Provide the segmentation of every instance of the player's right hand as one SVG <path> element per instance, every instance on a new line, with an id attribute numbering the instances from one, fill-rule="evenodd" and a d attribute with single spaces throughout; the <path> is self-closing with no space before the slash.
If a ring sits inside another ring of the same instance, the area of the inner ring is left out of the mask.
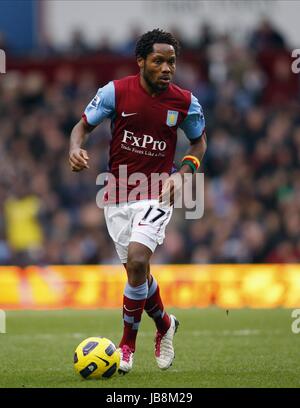
<path id="1" fill-rule="evenodd" d="M 71 167 L 72 171 L 77 172 L 81 171 L 86 168 L 88 169 L 89 168 L 88 163 L 89 158 L 86 150 L 79 148 L 74 148 L 70 150 L 69 155 L 69 163 Z"/>
<path id="2" fill-rule="evenodd" d="M 159 202 L 163 205 L 169 206 L 173 206 L 175 201 L 179 196 L 182 192 L 182 188 L 183 178 L 182 174 L 179 172 L 175 172 L 177 173 L 173 173 L 170 177 L 168 177 L 163 185 L 161 193 L 158 198 Z"/>

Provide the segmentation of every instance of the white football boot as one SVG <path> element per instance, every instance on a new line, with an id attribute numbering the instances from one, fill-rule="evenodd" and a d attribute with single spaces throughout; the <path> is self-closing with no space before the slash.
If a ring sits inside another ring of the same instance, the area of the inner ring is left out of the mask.
<path id="1" fill-rule="evenodd" d="M 175 356 L 173 344 L 173 339 L 179 325 L 178 321 L 174 315 L 170 315 L 171 324 L 169 329 L 163 336 L 158 332 L 156 333 L 155 340 L 155 355 L 157 363 L 159 368 L 163 370 L 167 369 L 171 366 Z"/>
<path id="2" fill-rule="evenodd" d="M 129 346 L 125 345 L 123 345 L 123 346 L 119 348 L 120 354 L 120 365 L 118 371 L 121 374 L 125 374 L 129 372 L 132 369 L 133 365 L 133 356 L 134 354 Z"/>

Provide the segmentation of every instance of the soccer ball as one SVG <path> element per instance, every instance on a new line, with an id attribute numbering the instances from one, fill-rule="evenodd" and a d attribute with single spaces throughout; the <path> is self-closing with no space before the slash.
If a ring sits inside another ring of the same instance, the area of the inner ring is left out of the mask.
<path id="1" fill-rule="evenodd" d="M 97 379 L 102 378 L 109 378 L 118 370 L 120 363 L 120 353 L 109 339 L 102 337 L 89 337 L 81 342 L 76 348 L 74 356 L 74 367 L 76 372 L 81 375 L 84 379 L 88 379 L 92 378 Z"/>

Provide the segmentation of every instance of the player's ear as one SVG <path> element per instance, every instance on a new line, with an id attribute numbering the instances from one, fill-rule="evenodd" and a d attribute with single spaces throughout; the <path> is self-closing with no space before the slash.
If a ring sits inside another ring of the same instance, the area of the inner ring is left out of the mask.
<path id="1" fill-rule="evenodd" d="M 143 69 L 144 67 L 145 60 L 141 57 L 137 57 L 137 63 L 140 69 Z"/>

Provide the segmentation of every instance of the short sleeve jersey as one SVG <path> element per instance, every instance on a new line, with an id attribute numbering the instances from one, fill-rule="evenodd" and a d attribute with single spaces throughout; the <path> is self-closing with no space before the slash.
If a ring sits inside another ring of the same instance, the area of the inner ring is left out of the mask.
<path id="1" fill-rule="evenodd" d="M 110 118 L 112 137 L 110 144 L 109 163 L 109 171 L 116 179 L 118 197 L 108 191 L 108 202 L 115 202 L 128 201 L 129 194 L 141 181 L 134 184 L 128 184 L 128 177 L 143 173 L 144 186 L 148 183 L 144 190 L 140 187 L 140 193 L 135 199 L 144 199 L 157 198 L 159 191 L 151 185 L 151 175 L 164 173 L 171 174 L 176 147 L 178 126 L 182 129 L 190 140 L 197 139 L 202 136 L 205 128 L 205 122 L 202 107 L 192 93 L 171 83 L 168 88 L 154 97 L 147 93 L 140 83 L 140 74 L 110 82 L 98 91 L 96 95 L 86 108 L 83 115 L 84 120 L 90 125 L 97 126 L 106 118 Z M 126 170 L 126 176 L 120 176 L 120 166 Z"/>

